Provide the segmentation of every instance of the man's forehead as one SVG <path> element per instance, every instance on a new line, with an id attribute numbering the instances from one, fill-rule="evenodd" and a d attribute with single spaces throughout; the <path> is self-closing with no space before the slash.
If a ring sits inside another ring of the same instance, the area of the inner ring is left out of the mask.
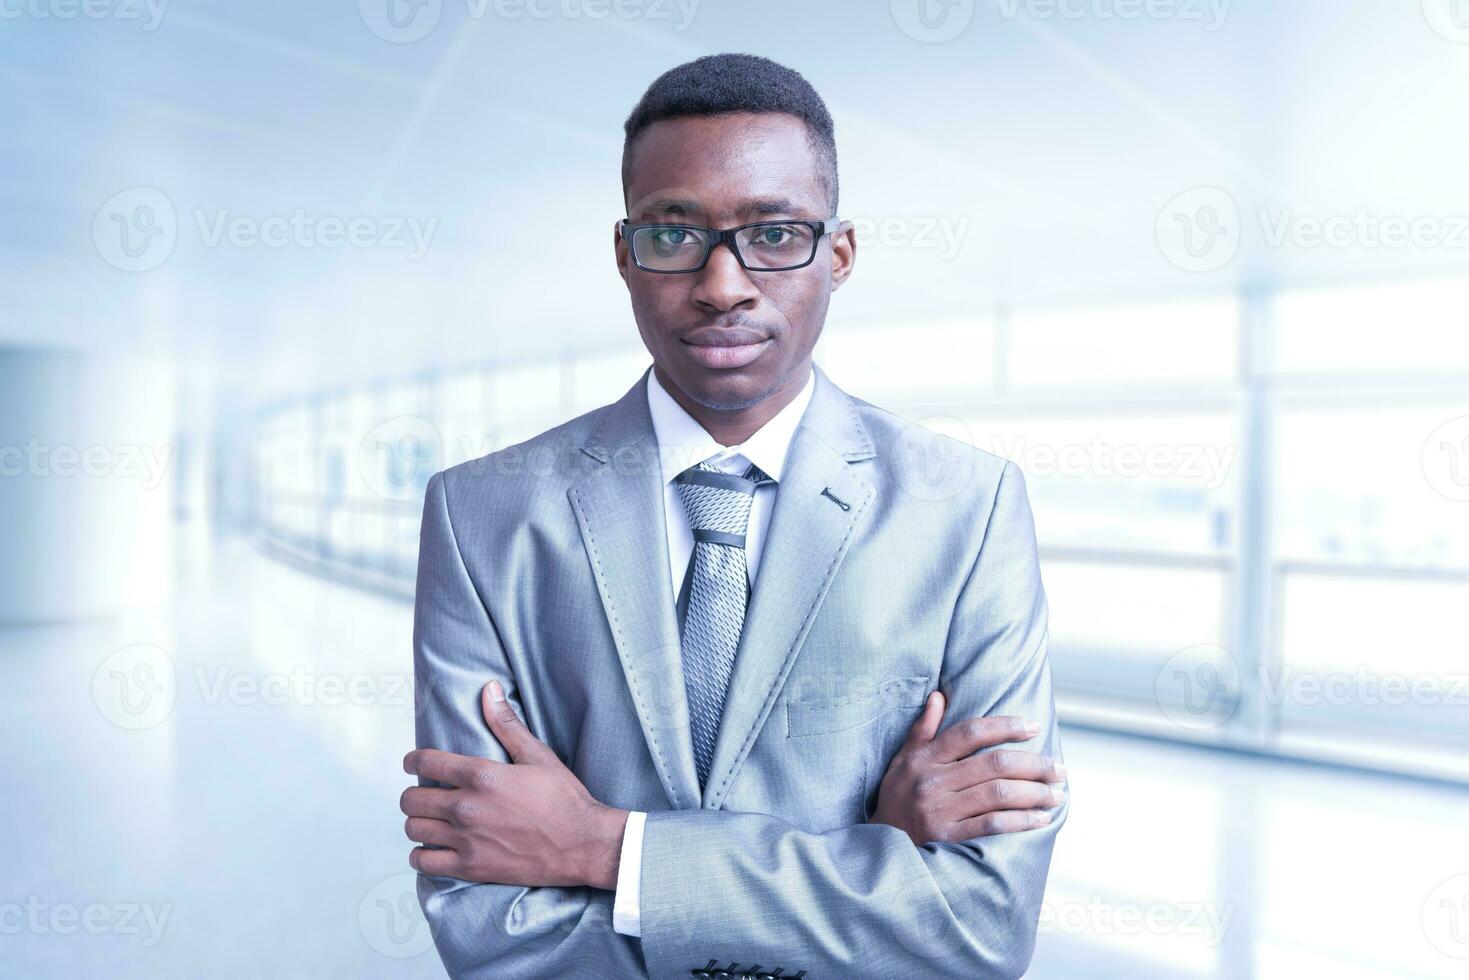
<path id="1" fill-rule="evenodd" d="M 654 195 L 642 203 L 640 212 L 652 215 L 679 214 L 693 216 L 702 216 L 712 213 L 726 213 L 759 217 L 797 216 L 810 209 L 810 205 L 782 195 L 741 197 L 727 204 L 714 200 L 703 200 L 687 195 Z"/>
<path id="2" fill-rule="evenodd" d="M 650 123 L 639 138 L 666 139 L 694 138 L 703 141 L 716 140 L 722 137 L 735 140 L 757 133 L 766 138 L 779 134 L 803 139 L 808 131 L 805 122 L 795 115 L 784 112 L 755 112 L 735 111 L 700 115 L 675 115 Z"/>
<path id="3" fill-rule="evenodd" d="M 637 139 L 630 166 L 630 203 L 637 214 L 728 215 L 746 217 L 814 216 L 825 208 L 826 193 L 804 121 L 785 113 L 740 113 L 706 116 L 676 117 L 655 122 Z"/>
<path id="4" fill-rule="evenodd" d="M 654 122 L 634 140 L 632 157 L 638 169 L 660 170 L 696 168 L 733 169 L 743 166 L 771 166 L 798 159 L 810 163 L 813 159 L 810 134 L 803 122 L 796 117 L 781 113 L 726 113 L 705 117 L 675 117 Z"/>

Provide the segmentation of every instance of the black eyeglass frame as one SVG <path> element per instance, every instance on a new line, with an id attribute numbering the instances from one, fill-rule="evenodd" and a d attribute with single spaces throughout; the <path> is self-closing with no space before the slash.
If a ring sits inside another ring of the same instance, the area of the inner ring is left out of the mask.
<path id="1" fill-rule="evenodd" d="M 827 235 L 839 232 L 844 221 L 837 216 L 825 219 L 782 219 L 750 223 L 726 229 L 716 229 L 697 225 L 677 223 L 657 223 L 635 224 L 626 218 L 620 219 L 617 226 L 621 238 L 628 242 L 629 252 L 637 268 L 646 272 L 658 274 L 685 274 L 701 271 L 706 265 L 716 246 L 726 243 L 742 268 L 750 272 L 784 272 L 803 268 L 814 262 L 821 240 Z M 813 229 L 813 245 L 810 256 L 798 265 L 775 267 L 752 267 L 745 262 L 735 238 L 737 233 L 752 228 L 768 226 L 785 226 L 803 225 Z M 687 269 L 657 269 L 646 266 L 638 259 L 633 241 L 634 232 L 651 228 L 660 229 L 682 229 L 708 234 L 707 244 L 703 256 L 697 265 Z"/>

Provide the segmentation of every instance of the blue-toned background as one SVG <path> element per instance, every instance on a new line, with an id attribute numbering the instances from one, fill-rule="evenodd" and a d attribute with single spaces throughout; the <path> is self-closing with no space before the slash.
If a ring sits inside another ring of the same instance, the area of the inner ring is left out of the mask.
<path id="1" fill-rule="evenodd" d="M 700 54 L 750 50 L 800 69 L 825 97 L 837 123 L 843 213 L 859 232 L 856 275 L 835 297 L 815 359 L 848 391 L 1018 462 L 1028 476 L 1052 613 L 1051 654 L 1072 782 L 1073 812 L 1058 846 L 1031 977 L 1458 977 L 1469 971 L 1469 133 L 1469 1 L 991 0 L 784 3 L 773 0 L 0 0 L 0 832 L 0 976 L 442 977 L 413 894 L 397 800 L 412 736 L 411 599 L 422 488 L 433 471 L 513 443 L 622 395 L 647 364 L 612 257 L 623 119 L 654 76 Z"/>

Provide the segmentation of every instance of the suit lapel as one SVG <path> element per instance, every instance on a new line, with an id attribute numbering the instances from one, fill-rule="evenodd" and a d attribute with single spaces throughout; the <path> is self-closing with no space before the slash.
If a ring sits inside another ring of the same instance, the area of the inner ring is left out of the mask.
<path id="1" fill-rule="evenodd" d="M 851 398 L 815 367 L 816 379 L 811 400 L 792 439 L 766 535 L 713 754 L 710 781 L 700 797 L 694 761 L 676 615 L 668 570 L 668 549 L 658 448 L 646 399 L 646 375 L 608 409 L 581 449 L 601 464 L 571 486 L 568 493 L 641 727 L 671 805 L 679 809 L 719 806 L 767 718 L 820 605 L 876 492 L 850 465 L 875 455 Z"/>
<path id="2" fill-rule="evenodd" d="M 719 807 L 768 716 L 858 526 L 875 496 L 875 490 L 850 464 L 874 456 L 871 443 L 848 395 L 835 386 L 818 367 L 812 398 L 793 437 L 771 515 L 727 693 L 702 804 L 707 808 Z"/>
<path id="3" fill-rule="evenodd" d="M 657 445 L 647 404 L 645 374 L 619 401 L 610 406 L 582 450 L 602 464 L 576 482 L 568 491 L 601 599 L 644 736 L 671 805 L 676 809 L 698 808 L 699 794 L 682 673 L 679 639 L 669 575 L 667 534 Z"/>

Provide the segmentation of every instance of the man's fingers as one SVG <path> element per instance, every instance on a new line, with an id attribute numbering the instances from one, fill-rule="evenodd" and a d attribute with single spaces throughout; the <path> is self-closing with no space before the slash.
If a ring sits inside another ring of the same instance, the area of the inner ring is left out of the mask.
<path id="1" fill-rule="evenodd" d="M 910 749 L 929 742 L 934 738 L 942 718 L 946 703 L 943 693 L 937 690 L 929 694 L 922 712 L 910 728 L 905 747 Z"/>
<path id="2" fill-rule="evenodd" d="M 1042 783 L 1059 783 L 1065 780 L 1065 768 L 1049 757 L 1022 750 L 997 749 L 977 754 L 944 767 L 944 782 L 956 791 L 991 780 L 1027 780 Z"/>
<path id="3" fill-rule="evenodd" d="M 548 754 L 554 757 L 550 750 L 531 733 L 516 713 L 512 704 L 505 698 L 503 688 L 498 680 L 491 680 L 482 690 L 482 712 L 493 733 L 513 763 L 525 763 L 544 762 Z"/>
<path id="4" fill-rule="evenodd" d="M 428 818 L 443 821 L 451 820 L 455 790 L 429 787 L 409 787 L 400 797 L 400 808 L 404 814 L 410 817 Z"/>
<path id="5" fill-rule="evenodd" d="M 419 843 L 443 846 L 452 846 L 456 839 L 454 828 L 444 820 L 434 819 L 417 816 L 409 816 L 405 821 L 405 835 L 411 840 Z"/>
<path id="6" fill-rule="evenodd" d="M 945 839 L 952 841 L 962 841 L 978 837 L 1019 832 L 1044 827 L 1051 822 L 1051 815 L 1043 811 L 1033 810 L 1012 810 L 994 812 L 960 821 L 952 826 Z"/>
<path id="7" fill-rule="evenodd" d="M 487 764 L 499 764 L 489 760 L 455 754 L 433 749 L 417 749 L 405 754 L 404 763 L 405 772 L 438 782 L 457 787 L 469 785 L 476 770 Z"/>
<path id="8" fill-rule="evenodd" d="M 952 803 L 965 818 L 1001 811 L 1016 810 L 1048 809 L 1060 805 L 1065 799 L 1064 791 L 1057 786 L 1027 780 L 1007 779 L 994 779 L 965 789 L 956 794 Z"/>
<path id="9" fill-rule="evenodd" d="M 1039 726 L 1018 717 L 999 716 L 968 718 L 951 726 L 936 737 L 930 747 L 930 758 L 935 761 L 946 762 L 957 761 L 979 749 L 1011 742 L 1025 741 L 1038 735 Z"/>
<path id="10" fill-rule="evenodd" d="M 456 851 L 448 849 L 435 849 L 421 846 L 410 850 L 409 861 L 411 867 L 422 874 L 451 877 L 457 877 L 456 873 L 459 869 L 459 857 Z"/>

